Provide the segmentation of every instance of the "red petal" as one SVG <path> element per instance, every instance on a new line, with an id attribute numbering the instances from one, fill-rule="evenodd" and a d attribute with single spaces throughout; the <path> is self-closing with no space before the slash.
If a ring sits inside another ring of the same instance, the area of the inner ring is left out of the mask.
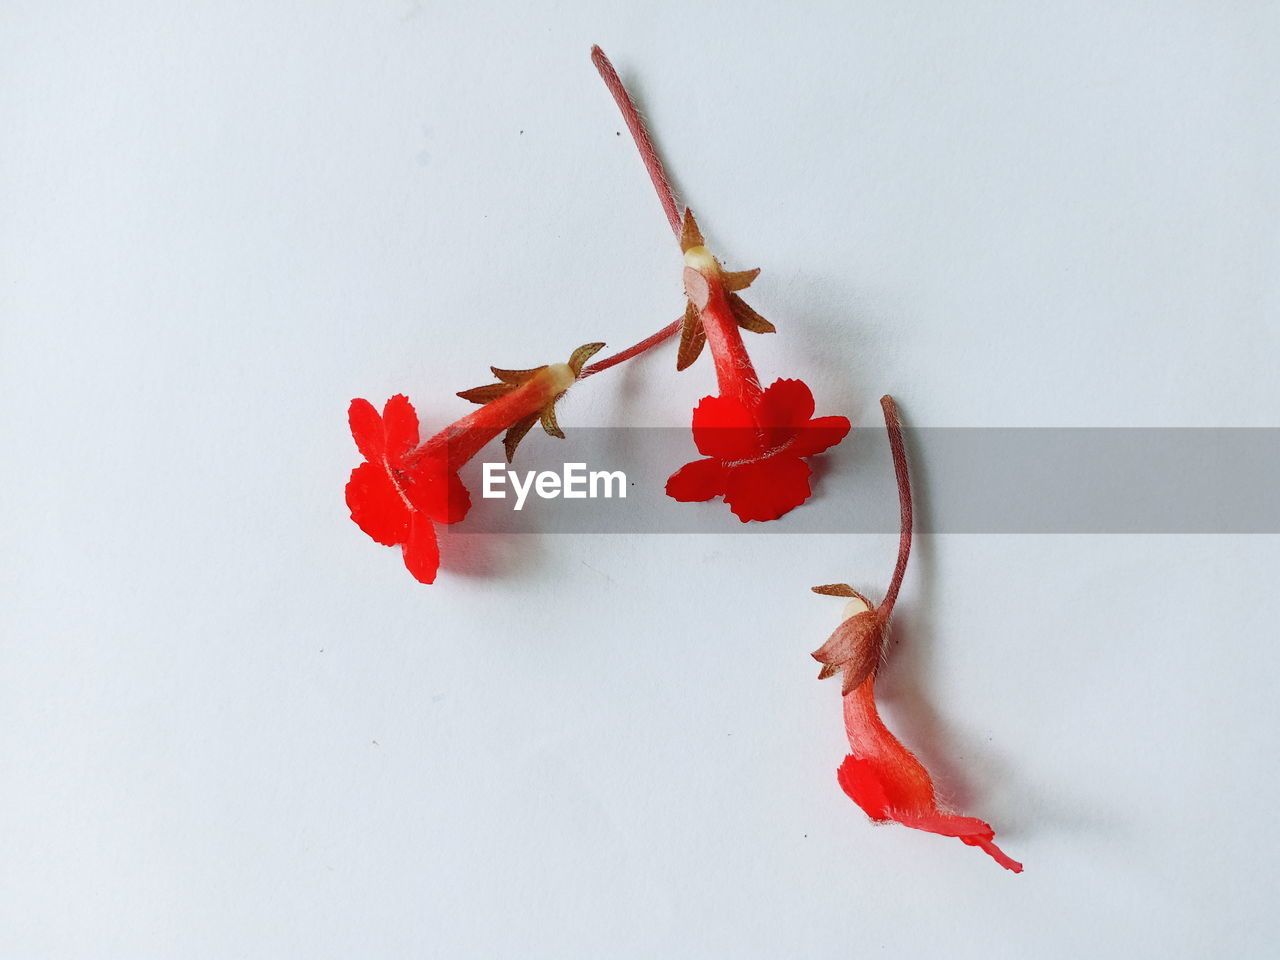
<path id="1" fill-rule="evenodd" d="M 724 494 L 725 471 L 718 459 L 710 458 L 688 463 L 669 478 L 665 488 L 667 495 L 678 501 L 685 502 L 702 502 Z"/>
<path id="2" fill-rule="evenodd" d="M 942 813 L 936 805 L 933 783 L 925 767 L 884 725 L 878 714 L 874 698 L 874 680 L 874 675 L 844 698 L 845 723 L 852 751 L 837 771 L 839 783 L 848 795 L 873 819 L 879 821 L 893 820 L 909 827 L 958 838 L 985 851 L 1007 869 L 1021 873 L 1022 865 L 1008 857 L 994 843 L 994 833 L 990 825 L 979 819 Z"/>
<path id="3" fill-rule="evenodd" d="M 803 381 L 794 379 L 779 379 L 766 388 L 762 396 L 759 412 L 761 426 L 776 427 L 801 426 L 810 420 L 815 410 L 814 400 L 810 389 Z"/>
<path id="4" fill-rule="evenodd" d="M 430 584 L 434 582 L 439 566 L 439 547 L 432 520 L 420 513 L 412 513 L 409 536 L 403 547 L 403 557 L 406 568 L 421 583 Z"/>
<path id="5" fill-rule="evenodd" d="M 904 817 L 900 822 L 909 827 L 948 836 L 956 837 L 968 845 L 975 846 L 984 851 L 1003 867 L 1015 873 L 1022 873 L 1023 865 L 1009 857 L 994 843 L 994 831 L 986 822 L 976 818 L 939 814 L 931 817 L 914 818 Z"/>
<path id="6" fill-rule="evenodd" d="M 418 463 L 414 468 L 400 472 L 399 478 L 406 495 L 416 509 L 422 511 L 433 521 L 444 524 L 456 523 L 463 519 L 471 507 L 470 493 L 455 472 L 449 471 L 443 460 L 435 458 Z"/>
<path id="7" fill-rule="evenodd" d="M 402 459 L 407 452 L 417 446 L 420 438 L 418 417 L 414 408 L 406 396 L 398 393 L 387 400 L 383 412 L 383 423 L 385 434 L 385 448 L 388 459 L 393 464 Z"/>
<path id="8" fill-rule="evenodd" d="M 366 462 L 354 468 L 346 488 L 346 501 L 354 521 L 369 536 L 377 542 L 388 546 L 403 543 L 409 535 L 410 511 L 382 466 Z"/>
<path id="9" fill-rule="evenodd" d="M 349 425 L 358 450 L 365 459 L 374 462 L 381 460 L 385 447 L 382 419 L 375 408 L 368 400 L 357 398 L 352 400 L 349 409 Z"/>
<path id="10" fill-rule="evenodd" d="M 843 440 L 851 428 L 850 420 L 841 416 L 829 416 L 812 420 L 794 431 L 794 439 L 786 452 L 802 458 L 818 454 Z"/>
<path id="11" fill-rule="evenodd" d="M 724 497 L 734 514 L 744 522 L 753 520 L 766 521 L 777 519 L 808 499 L 811 493 L 808 479 L 812 469 L 802 460 L 793 456 L 781 455 L 758 462 L 729 468 Z"/>
<path id="12" fill-rule="evenodd" d="M 853 755 L 848 755 L 837 770 L 837 780 L 848 796 L 873 820 L 883 822 L 890 819 L 889 803 L 881 777 L 873 765 L 862 759 Z"/>
<path id="13" fill-rule="evenodd" d="M 762 442 L 754 419 L 750 410 L 738 400 L 724 397 L 705 397 L 694 410 L 692 424 L 695 442 L 700 453 L 706 456 L 730 461 L 751 459 L 759 456 L 763 451 Z"/>

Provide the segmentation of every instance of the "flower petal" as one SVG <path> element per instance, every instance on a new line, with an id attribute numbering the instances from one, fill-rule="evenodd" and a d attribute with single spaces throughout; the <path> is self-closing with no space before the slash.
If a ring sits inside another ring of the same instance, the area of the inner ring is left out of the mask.
<path id="1" fill-rule="evenodd" d="M 702 502 L 723 494 L 725 481 L 725 470 L 718 459 L 710 458 L 687 463 L 668 479 L 665 489 L 667 495 L 678 501 L 685 502 Z"/>
<path id="2" fill-rule="evenodd" d="M 409 535 L 403 547 L 403 558 L 406 567 L 418 582 L 428 584 L 434 583 L 439 567 L 439 546 L 432 521 L 422 513 L 414 512 L 411 519 Z"/>
<path id="3" fill-rule="evenodd" d="M 814 413 L 815 405 L 811 390 L 803 381 L 796 379 L 778 379 L 763 392 L 759 412 L 760 424 L 766 427 L 797 427 L 807 423 Z"/>
<path id="4" fill-rule="evenodd" d="M 375 408 L 368 400 L 357 398 L 351 401 L 349 408 L 349 425 L 358 450 L 365 459 L 374 462 L 381 460 L 385 447 L 385 442 L 382 419 Z"/>
<path id="5" fill-rule="evenodd" d="M 743 403 L 735 399 L 709 396 L 703 398 L 693 412 L 692 427 L 697 448 L 703 455 L 732 461 L 753 459 L 761 454 L 764 448 L 752 413 Z"/>
<path id="6" fill-rule="evenodd" d="M 801 457 L 813 456 L 839 443 L 848 433 L 851 428 L 851 423 L 847 418 L 840 416 L 829 416 L 814 419 L 794 430 L 794 440 L 785 452 Z"/>
<path id="7" fill-rule="evenodd" d="M 387 400 L 383 412 L 383 420 L 386 455 L 392 464 L 398 463 L 409 451 L 418 445 L 420 439 L 418 418 L 414 408 L 406 396 L 398 393 Z"/>
<path id="8" fill-rule="evenodd" d="M 724 497 L 733 512 L 744 522 L 753 520 L 766 521 L 777 519 L 808 499 L 811 493 L 808 480 L 811 470 L 807 463 L 796 457 L 781 455 L 758 462 L 729 468 Z"/>
<path id="9" fill-rule="evenodd" d="M 432 458 L 418 463 L 412 468 L 401 471 L 398 476 L 402 487 L 413 506 L 437 523 L 448 524 L 457 523 L 465 517 L 471 506 L 471 499 L 468 490 L 456 473 L 449 471 L 443 460 Z"/>
<path id="10" fill-rule="evenodd" d="M 409 535 L 410 510 L 399 494 L 382 465 L 365 462 L 354 468 L 346 488 L 346 499 L 353 521 L 369 536 L 377 542 L 388 546 L 403 543 Z"/>

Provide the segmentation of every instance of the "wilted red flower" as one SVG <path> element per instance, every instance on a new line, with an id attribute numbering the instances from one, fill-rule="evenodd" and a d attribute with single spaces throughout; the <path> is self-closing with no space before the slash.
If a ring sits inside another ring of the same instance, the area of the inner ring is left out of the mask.
<path id="1" fill-rule="evenodd" d="M 845 724 L 851 751 L 837 770 L 838 781 L 848 796 L 873 820 L 879 822 L 896 822 L 911 828 L 958 838 L 985 851 L 1002 866 L 1016 873 L 1023 870 L 1022 864 L 1010 858 L 994 843 L 994 829 L 981 819 L 944 813 L 938 807 L 932 780 L 926 768 L 884 725 L 875 708 L 874 673 L 844 699 Z"/>
<path id="2" fill-rule="evenodd" d="M 419 444 L 419 422 L 414 408 L 403 394 L 388 399 L 381 416 L 369 401 L 355 398 L 349 408 L 350 431 L 365 462 L 355 468 L 346 487 L 346 501 L 356 524 L 376 542 L 390 546 L 401 545 L 406 568 L 420 583 L 433 583 L 439 567 L 439 548 L 433 523 L 454 524 L 463 519 L 471 506 L 470 495 L 456 472 L 494 438 L 505 431 L 504 445 L 508 462 L 522 438 L 539 419 L 549 435 L 564 437 L 555 420 L 554 404 L 577 379 L 586 360 L 604 345 L 597 342 L 578 348 L 567 362 L 523 370 L 492 369 L 499 382 L 459 393 L 482 407 Z"/>
<path id="3" fill-rule="evenodd" d="M 899 553 L 890 587 L 878 608 L 847 584 L 831 584 L 812 588 L 815 592 L 850 598 L 842 624 L 813 656 L 823 664 L 819 679 L 843 672 L 844 719 L 851 750 L 836 773 L 841 786 L 859 807 L 876 822 L 897 822 L 908 827 L 957 838 L 988 853 L 1004 868 L 1021 873 L 1022 865 L 1006 856 L 995 843 L 992 826 L 979 819 L 947 813 L 939 808 L 932 779 L 923 764 L 886 728 L 878 713 L 874 692 L 875 679 L 884 651 L 889 622 L 910 554 L 913 519 L 909 477 L 900 426 L 892 397 L 881 398 L 898 482 L 901 510 L 901 531 Z"/>

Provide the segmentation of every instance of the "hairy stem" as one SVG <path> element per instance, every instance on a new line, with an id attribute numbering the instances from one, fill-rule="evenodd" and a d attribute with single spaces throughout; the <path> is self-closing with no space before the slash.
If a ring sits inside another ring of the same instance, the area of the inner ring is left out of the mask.
<path id="1" fill-rule="evenodd" d="M 592 60 L 618 107 L 638 149 L 673 232 L 679 238 L 682 228 L 682 221 L 672 189 L 659 157 L 635 105 L 610 61 L 598 44 L 592 47 Z"/>
<path id="2" fill-rule="evenodd" d="M 668 340 L 680 331 L 682 324 L 682 320 L 677 320 L 644 340 L 618 353 L 585 367 L 579 376 L 580 380 L 608 369 L 616 365 L 631 359 Z"/>
<path id="3" fill-rule="evenodd" d="M 895 472 L 900 503 L 900 540 L 897 560 L 890 584 L 880 608 L 885 618 L 889 616 L 895 604 L 905 573 L 912 543 L 913 525 L 913 511 L 912 498 L 905 446 L 895 400 L 889 395 L 884 395 L 881 401 Z"/>

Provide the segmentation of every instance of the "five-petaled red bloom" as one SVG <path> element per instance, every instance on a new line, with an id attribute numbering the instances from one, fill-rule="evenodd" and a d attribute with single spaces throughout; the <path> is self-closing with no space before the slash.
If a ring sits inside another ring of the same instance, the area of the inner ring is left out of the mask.
<path id="1" fill-rule="evenodd" d="M 375 541 L 388 546 L 401 545 L 406 568 L 419 582 L 433 584 L 439 565 L 439 548 L 433 523 L 450 524 L 463 520 L 471 505 L 467 489 L 442 456 L 414 455 L 419 446 L 419 422 L 414 408 L 404 394 L 389 398 L 380 416 L 369 400 L 353 399 L 348 412 L 352 436 L 365 461 L 355 468 L 346 487 L 346 501 L 356 525 Z"/>
<path id="2" fill-rule="evenodd" d="M 584 364 L 604 344 L 591 342 L 576 349 L 566 363 L 554 363 L 522 370 L 490 368 L 499 382 L 460 392 L 459 396 L 481 406 L 420 444 L 418 417 L 407 397 L 398 394 L 387 401 L 381 417 L 369 401 L 355 398 L 348 409 L 351 432 L 365 461 L 353 471 L 345 492 L 353 521 L 378 544 L 402 546 L 405 565 L 419 583 L 434 583 L 440 559 L 433 523 L 450 524 L 463 520 L 471 505 L 469 493 L 457 475 L 459 470 L 493 438 L 505 431 L 504 445 L 509 462 L 522 438 L 539 418 L 549 435 L 564 437 L 555 419 L 555 404 L 581 373 Z"/>
<path id="3" fill-rule="evenodd" d="M 811 467 L 804 460 L 840 442 L 850 430 L 850 421 L 842 416 L 814 417 L 814 399 L 808 386 L 801 380 L 779 379 L 763 391 L 754 413 L 740 400 L 729 397 L 705 397 L 693 413 L 693 430 L 696 446 L 705 458 L 685 465 L 667 480 L 666 493 L 678 501 L 705 501 L 721 495 L 742 522 L 774 520 L 809 499 Z"/>

